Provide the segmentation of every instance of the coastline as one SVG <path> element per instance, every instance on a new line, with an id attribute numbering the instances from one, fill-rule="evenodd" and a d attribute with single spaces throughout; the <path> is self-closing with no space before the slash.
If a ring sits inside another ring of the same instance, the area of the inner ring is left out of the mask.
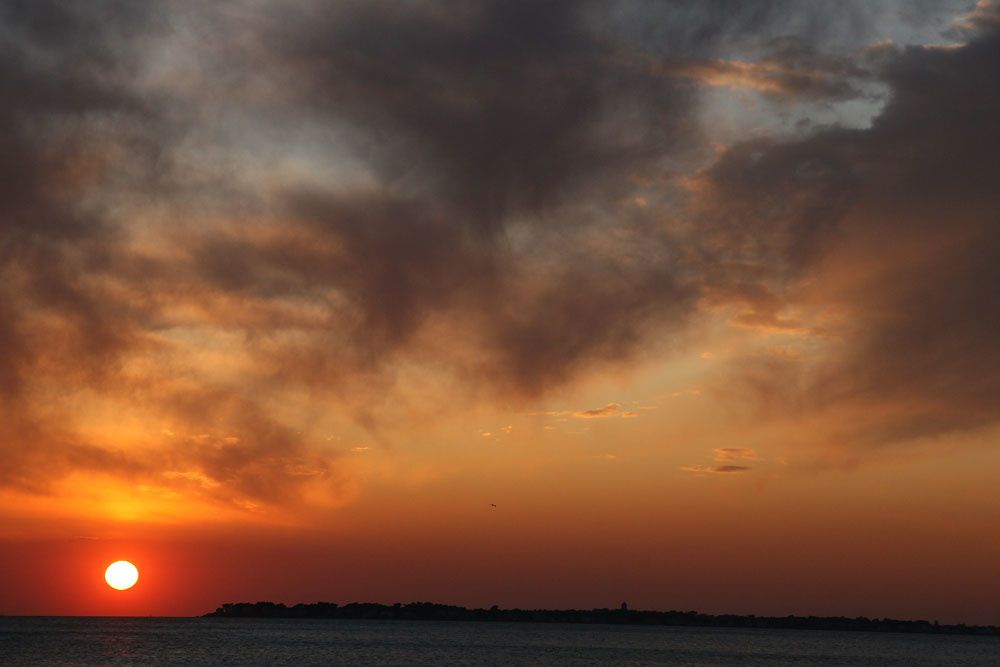
<path id="1" fill-rule="evenodd" d="M 782 617 L 726 614 L 716 615 L 696 612 L 635 610 L 625 608 L 576 610 L 473 608 L 424 602 L 388 605 L 377 603 L 352 603 L 344 605 L 325 602 L 287 606 L 281 603 L 263 601 L 252 603 L 226 603 L 202 617 L 218 618 L 347 619 L 457 621 L 488 622 L 652 625 L 680 627 L 694 627 L 825 630 L 963 635 L 1000 636 L 1000 627 L 959 624 L 941 624 L 924 620 L 903 620 L 884 618 L 795 616 L 791 615 Z"/>

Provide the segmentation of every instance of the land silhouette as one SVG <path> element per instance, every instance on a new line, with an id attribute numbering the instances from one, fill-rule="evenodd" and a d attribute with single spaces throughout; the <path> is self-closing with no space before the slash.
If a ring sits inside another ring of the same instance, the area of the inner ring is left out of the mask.
<path id="1" fill-rule="evenodd" d="M 626 603 L 615 609 L 603 608 L 587 610 L 515 609 L 501 609 L 496 606 L 486 609 L 422 602 L 388 605 L 376 603 L 353 603 L 342 605 L 326 602 L 288 606 L 281 603 L 263 601 L 252 603 L 227 603 L 203 616 L 217 618 L 342 619 L 454 621 L 652 625 L 694 627 L 825 630 L 877 632 L 990 635 L 1000 636 L 1000 627 L 957 624 L 940 624 L 936 621 L 857 617 L 786 616 L 782 617 L 726 614 L 717 615 L 688 611 L 654 611 L 629 609 Z"/>

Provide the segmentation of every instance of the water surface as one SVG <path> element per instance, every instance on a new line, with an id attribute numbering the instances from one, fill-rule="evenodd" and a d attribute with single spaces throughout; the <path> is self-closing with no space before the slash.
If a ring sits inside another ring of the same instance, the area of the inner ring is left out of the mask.
<path id="1" fill-rule="evenodd" d="M 106 664 L 352 665 L 665 665 L 690 667 L 792 665 L 807 667 L 901 666 L 912 667 L 1000 666 L 1000 637 L 991 637 L 814 631 L 659 627 L 607 625 L 341 620 L 122 618 L 33 618 L 0 617 L 0 665 Z"/>

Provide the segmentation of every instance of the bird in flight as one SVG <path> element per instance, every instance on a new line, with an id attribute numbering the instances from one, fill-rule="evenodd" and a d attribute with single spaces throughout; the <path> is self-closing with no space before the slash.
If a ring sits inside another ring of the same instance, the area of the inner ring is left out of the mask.
<path id="1" fill-rule="evenodd" d="M 495 508 L 498 506 L 494 503 L 490 503 L 490 506 L 494 508 Z"/>

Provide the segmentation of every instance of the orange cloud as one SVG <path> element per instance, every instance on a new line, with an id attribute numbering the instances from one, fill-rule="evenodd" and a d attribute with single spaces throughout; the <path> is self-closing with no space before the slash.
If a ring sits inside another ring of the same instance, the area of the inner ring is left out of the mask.
<path id="1" fill-rule="evenodd" d="M 746 466 L 734 465 L 706 466 L 695 465 L 681 467 L 681 471 L 699 474 L 730 474 L 741 473 L 751 470 Z"/>
<path id="2" fill-rule="evenodd" d="M 759 461 L 763 460 L 758 454 L 755 449 L 747 448 L 717 448 L 713 450 L 713 457 L 715 462 L 723 462 L 743 460 L 754 461 Z"/>

